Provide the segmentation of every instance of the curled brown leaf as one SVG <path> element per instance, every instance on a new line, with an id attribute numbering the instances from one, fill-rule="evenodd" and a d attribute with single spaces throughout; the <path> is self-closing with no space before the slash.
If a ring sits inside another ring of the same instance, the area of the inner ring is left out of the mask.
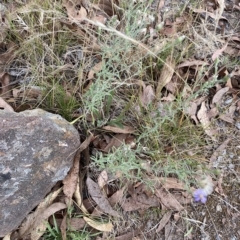
<path id="1" fill-rule="evenodd" d="M 113 209 L 110 204 L 108 200 L 101 190 L 97 183 L 95 183 L 92 179 L 88 177 L 86 181 L 87 186 L 89 194 L 90 194 L 92 198 L 104 212 L 113 216 L 119 216 L 118 212 L 114 210 Z"/>

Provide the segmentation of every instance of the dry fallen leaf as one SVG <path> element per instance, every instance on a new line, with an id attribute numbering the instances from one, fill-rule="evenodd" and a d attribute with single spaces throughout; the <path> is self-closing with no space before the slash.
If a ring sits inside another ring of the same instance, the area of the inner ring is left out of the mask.
<path id="1" fill-rule="evenodd" d="M 181 191 L 183 192 L 174 193 L 174 196 L 177 201 L 181 204 L 182 204 L 186 205 L 192 202 L 192 194 L 191 194 L 186 191 L 185 192 Z M 191 192 L 193 192 L 196 190 L 192 188 L 191 187 Z"/>
<path id="2" fill-rule="evenodd" d="M 139 229 L 136 229 L 132 230 L 133 231 L 127 233 L 114 238 L 116 240 L 135 240 L 134 236 L 135 237 L 142 231 Z"/>
<path id="3" fill-rule="evenodd" d="M 89 193 L 92 198 L 97 204 L 104 212 L 113 216 L 119 216 L 119 213 L 112 208 L 108 200 L 104 194 L 101 191 L 97 183 L 95 183 L 92 179 L 88 177 L 86 181 L 87 186 L 88 190 Z"/>
<path id="4" fill-rule="evenodd" d="M 7 63 L 11 61 L 15 56 L 16 51 L 17 53 L 16 49 L 17 50 L 19 46 L 16 44 L 12 42 L 10 42 L 7 47 L 7 51 L 1 54 L 0 55 L 0 65 L 4 65 L 3 66 Z"/>
<path id="5" fill-rule="evenodd" d="M 99 174 L 98 179 L 98 184 L 101 189 L 107 184 L 108 180 L 108 175 L 106 170 L 104 170 Z"/>
<path id="6" fill-rule="evenodd" d="M 67 208 L 67 205 L 63 203 L 57 202 L 58 203 L 54 203 L 48 207 L 44 209 L 41 209 L 35 213 L 29 215 L 28 219 L 22 226 L 19 231 L 19 234 L 21 238 L 28 235 L 29 234 L 33 235 L 35 237 L 37 232 L 39 234 L 38 237 L 42 235 L 44 233 L 43 231 L 39 232 L 38 230 L 40 229 L 41 230 L 44 223 L 46 227 L 46 224 L 43 222 L 56 212 L 63 209 Z M 38 238 L 33 238 L 36 239 L 40 239 Z"/>
<path id="7" fill-rule="evenodd" d="M 146 86 L 146 84 L 141 80 L 136 80 L 135 83 L 136 83 L 142 87 L 142 91 L 140 91 L 139 102 L 140 100 L 140 105 L 143 107 L 147 107 L 148 105 L 152 103 L 155 98 L 155 93 L 153 87 L 150 85 Z M 141 113 L 140 109 L 141 109 L 139 105 L 138 104 L 135 106 L 135 110 L 140 114 Z"/>
<path id="8" fill-rule="evenodd" d="M 89 72 L 88 75 L 88 80 L 89 80 L 93 79 L 95 74 L 102 70 L 103 62 L 102 61 L 98 63 L 94 66 L 93 67 Z"/>
<path id="9" fill-rule="evenodd" d="M 105 223 L 101 223 L 93 220 L 89 218 L 84 216 L 83 218 L 87 224 L 94 228 L 95 229 L 96 229 L 103 232 L 111 232 L 113 228 L 113 226 L 111 222 Z"/>
<path id="10" fill-rule="evenodd" d="M 209 119 L 214 118 L 219 114 L 219 109 L 216 107 L 214 107 L 210 109 L 207 113 L 207 115 Z"/>
<path id="11" fill-rule="evenodd" d="M 68 222 L 69 228 L 73 231 L 78 231 L 84 228 L 86 224 L 85 220 L 82 218 L 70 218 L 69 220 L 68 218 Z"/>
<path id="12" fill-rule="evenodd" d="M 0 5 L 0 27 L 1 25 L 0 32 L 0 43 L 4 42 L 6 37 L 8 34 L 8 30 L 10 27 L 10 21 L 8 21 L 8 19 L 6 15 L 7 15 L 7 9 L 1 2 Z"/>
<path id="13" fill-rule="evenodd" d="M 231 46 L 227 46 L 227 48 L 223 51 L 229 55 L 236 57 L 240 56 L 240 50 L 237 48 Z"/>
<path id="14" fill-rule="evenodd" d="M 230 116 L 229 116 L 226 114 L 222 114 L 219 116 L 219 120 L 220 119 L 224 121 L 232 124 L 233 122 L 234 124 L 234 119 Z"/>
<path id="15" fill-rule="evenodd" d="M 83 21 L 87 17 L 87 13 L 86 9 L 82 6 L 81 5 L 81 1 L 78 1 L 74 2 L 70 0 L 63 0 L 63 6 L 67 9 L 67 13 L 70 20 L 79 21 Z M 81 6 L 80 9 L 79 11 L 77 6 Z"/>
<path id="16" fill-rule="evenodd" d="M 79 148 L 80 153 L 81 152 L 86 149 L 89 145 L 94 139 L 95 138 L 91 133 L 85 140 L 83 143 L 82 142 Z"/>
<path id="17" fill-rule="evenodd" d="M 10 233 L 6 235 L 2 240 L 11 240 L 11 233 Z"/>
<path id="18" fill-rule="evenodd" d="M 177 28 L 178 22 L 174 22 L 168 18 L 166 20 L 165 18 L 164 24 L 162 29 L 161 24 L 161 22 L 159 26 L 159 31 L 160 33 L 171 37 L 176 34 L 177 30 Z"/>
<path id="19" fill-rule="evenodd" d="M 166 61 L 163 67 L 162 71 L 158 80 L 158 83 L 156 91 L 156 98 L 160 98 L 161 94 L 161 92 L 164 86 L 171 81 L 174 71 L 175 67 L 175 63 L 173 58 L 170 55 L 166 60 Z"/>
<path id="20" fill-rule="evenodd" d="M 157 189 L 155 192 L 155 194 L 159 199 L 160 201 L 166 208 L 174 210 L 179 211 L 183 210 L 184 208 L 174 197 L 171 193 L 167 192 L 162 188 L 161 189 Z"/>
<path id="21" fill-rule="evenodd" d="M 127 187 L 124 187 L 114 193 L 109 199 L 108 199 L 111 206 L 114 206 L 122 200 L 124 193 L 124 192 L 126 188 Z"/>
<path id="22" fill-rule="evenodd" d="M 152 103 L 155 98 L 155 96 L 154 91 L 151 85 L 148 85 L 146 88 L 144 85 L 143 90 L 140 96 L 140 101 L 142 105 L 143 106 L 147 106 Z"/>
<path id="23" fill-rule="evenodd" d="M 230 123 L 234 123 L 234 114 L 237 108 L 236 104 L 234 102 L 227 110 L 225 113 L 221 114 L 220 114 L 219 118 L 225 121 Z"/>
<path id="24" fill-rule="evenodd" d="M 14 112 L 13 108 L 6 102 L 5 101 L 4 99 L 0 97 L 0 110 L 8 111 L 9 112 Z"/>
<path id="25" fill-rule="evenodd" d="M 145 205 L 147 204 L 140 203 L 136 201 L 131 197 L 127 198 L 121 205 L 122 209 L 126 212 L 134 211 L 139 210 L 143 210 L 147 209 L 151 207 L 150 205 Z"/>
<path id="26" fill-rule="evenodd" d="M 170 178 L 158 177 L 160 178 L 154 178 L 154 181 L 158 182 L 156 183 L 160 182 L 163 188 L 164 187 L 166 189 L 178 189 L 183 190 L 185 189 L 184 184 L 185 183 L 183 183 L 176 178 L 172 178 L 168 177 Z"/>
<path id="27" fill-rule="evenodd" d="M 74 159 L 73 165 L 68 174 L 64 179 L 63 182 L 63 191 L 64 193 L 67 197 L 69 201 L 71 200 L 73 195 L 76 190 L 78 178 L 79 171 L 80 153 L 80 148 L 76 153 Z"/>
<path id="28" fill-rule="evenodd" d="M 224 176 L 223 172 L 223 170 L 220 175 L 217 183 L 218 193 L 221 194 L 221 195 L 226 197 L 226 195 L 225 195 L 222 187 L 223 179 L 223 174 Z"/>
<path id="29" fill-rule="evenodd" d="M 165 0 L 160 0 L 158 6 L 158 12 L 160 12 L 160 11 L 163 7 L 165 3 Z"/>
<path id="30" fill-rule="evenodd" d="M 65 213 L 61 223 L 60 228 L 62 240 L 67 240 L 67 232 L 66 234 L 67 226 L 67 213 Z"/>
<path id="31" fill-rule="evenodd" d="M 125 189 L 125 187 L 123 187 L 123 188 L 114 193 L 109 199 L 108 197 L 108 200 L 111 206 L 113 207 L 122 200 Z M 103 212 L 99 206 L 97 206 L 94 210 L 91 215 L 95 217 L 100 216 L 104 213 Z"/>
<path id="32" fill-rule="evenodd" d="M 231 138 L 228 138 L 215 150 L 210 159 L 209 165 L 211 168 L 214 164 L 214 163 L 217 159 L 217 158 L 222 151 L 226 148 L 228 144 L 231 140 Z"/>
<path id="33" fill-rule="evenodd" d="M 172 213 L 171 211 L 167 211 L 169 212 L 165 213 L 161 220 L 160 220 L 158 228 L 156 230 L 157 233 L 161 231 L 165 226 L 167 224 L 171 217 Z"/>
<path id="34" fill-rule="evenodd" d="M 186 114 L 192 118 L 195 122 L 197 125 L 199 122 L 196 116 L 197 110 L 198 105 L 197 104 L 196 102 L 191 102 L 190 104 L 183 109 L 185 114 Z"/>
<path id="35" fill-rule="evenodd" d="M 209 65 L 207 62 L 199 60 L 188 60 L 178 65 L 177 68 L 187 67 L 198 66 L 205 65 Z"/>
<path id="36" fill-rule="evenodd" d="M 126 200 L 121 203 L 121 207 L 122 207 L 124 211 L 128 212 L 129 211 L 143 210 L 147 209 L 151 207 L 160 207 L 159 202 L 156 196 L 153 195 L 149 197 L 146 194 L 142 193 L 140 194 L 139 194 L 135 197 L 130 197 L 126 199 Z"/>
<path id="37" fill-rule="evenodd" d="M 11 93 L 10 92 L 10 78 L 8 73 L 4 72 L 0 74 L 1 91 L 0 93 L 1 97 L 7 98 L 10 97 Z"/>
<path id="38" fill-rule="evenodd" d="M 211 129 L 211 122 L 209 118 L 207 113 L 207 109 L 205 103 L 206 102 L 202 102 L 200 110 L 198 112 L 197 116 L 202 125 L 202 127 L 203 127 L 206 134 L 212 138 L 212 140 L 216 141 L 216 139 L 217 131 L 215 129 Z"/>
<path id="39" fill-rule="evenodd" d="M 23 87 L 19 89 L 14 88 L 12 91 L 13 97 L 16 98 L 24 98 L 24 100 L 30 100 L 28 101 L 34 100 L 38 100 L 42 99 L 42 95 L 44 90 L 44 88 L 37 86 L 30 86 L 26 87 Z"/>
<path id="40" fill-rule="evenodd" d="M 220 49 L 217 50 L 217 52 L 216 50 L 212 56 L 212 60 L 215 61 L 221 54 L 222 56 L 222 54 L 226 49 L 228 45 L 228 43 L 227 43 Z"/>
<path id="41" fill-rule="evenodd" d="M 219 103 L 222 98 L 227 91 L 228 93 L 229 87 L 225 87 L 223 88 L 218 91 L 217 92 L 214 96 L 212 100 L 213 105 L 215 103 Z"/>
<path id="42" fill-rule="evenodd" d="M 177 98 L 172 94 L 170 93 L 166 96 L 168 97 L 162 97 L 161 100 L 164 101 L 171 102 L 175 100 Z"/>
<path id="43" fill-rule="evenodd" d="M 103 150 L 104 152 L 108 152 L 114 148 L 118 148 L 125 143 L 127 138 L 130 135 L 126 134 L 124 134 L 120 133 L 122 134 L 117 134 L 113 136 L 109 143 L 107 145 Z"/>
<path id="44" fill-rule="evenodd" d="M 95 16 L 94 16 L 90 19 L 95 22 L 99 22 L 103 24 L 106 24 L 107 19 L 108 18 L 104 16 L 100 14 Z"/>
<path id="45" fill-rule="evenodd" d="M 218 5 L 217 14 L 217 20 L 219 21 L 223 14 L 223 13 L 225 6 L 225 0 L 217 0 Z"/>
<path id="46" fill-rule="evenodd" d="M 82 198 L 80 189 L 79 184 L 79 176 L 78 178 L 77 185 L 74 195 L 76 202 L 79 208 L 81 209 L 84 214 L 89 215 L 88 211 L 87 210 L 84 206 L 83 204 L 83 200 Z"/>
<path id="47" fill-rule="evenodd" d="M 128 126 L 123 126 L 123 128 L 111 126 L 109 125 L 106 126 L 105 125 L 102 129 L 116 133 L 130 134 L 134 132 L 136 130 L 132 127 Z"/>
<path id="48" fill-rule="evenodd" d="M 34 228 L 35 227 L 41 222 L 47 219 L 52 215 L 57 212 L 63 209 L 66 209 L 67 207 L 67 205 L 63 203 L 59 202 L 55 203 L 54 203 L 44 210 L 41 214 L 42 215 L 39 215 L 34 224 Z"/>
<path id="49" fill-rule="evenodd" d="M 217 21 L 218 21 L 221 19 L 228 21 L 225 17 L 220 16 L 220 19 L 219 18 L 219 14 L 216 14 L 205 10 L 200 8 L 196 8 L 198 9 L 192 9 L 193 12 L 198 13 L 204 14 L 206 17 L 205 16 L 206 20 L 209 16 L 213 19 Z"/>
<path id="50" fill-rule="evenodd" d="M 114 10 L 113 1 L 103 0 L 99 0 L 97 4 L 98 7 L 102 10 L 109 16 L 110 16 L 110 17 L 114 15 Z"/>

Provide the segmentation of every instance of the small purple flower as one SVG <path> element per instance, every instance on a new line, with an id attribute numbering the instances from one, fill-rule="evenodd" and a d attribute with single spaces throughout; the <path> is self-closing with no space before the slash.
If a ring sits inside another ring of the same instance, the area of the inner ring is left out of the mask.
<path id="1" fill-rule="evenodd" d="M 207 197 L 208 195 L 204 189 L 198 189 L 193 192 L 194 201 L 198 202 L 201 201 L 201 203 L 205 204 L 207 200 Z"/>

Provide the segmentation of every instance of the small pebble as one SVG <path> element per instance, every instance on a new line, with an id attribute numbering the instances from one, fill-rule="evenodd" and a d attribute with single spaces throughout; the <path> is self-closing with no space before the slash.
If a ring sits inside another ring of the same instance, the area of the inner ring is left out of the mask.
<path id="1" fill-rule="evenodd" d="M 234 125 L 236 126 L 239 131 L 240 129 L 240 122 L 238 122 Z"/>
<path id="2" fill-rule="evenodd" d="M 233 164 L 229 164 L 228 168 L 229 166 L 229 169 L 234 169 L 235 167 L 235 165 Z"/>
<path id="3" fill-rule="evenodd" d="M 225 103 L 227 105 L 231 104 L 233 100 L 233 98 L 230 98 L 226 100 Z"/>
<path id="4" fill-rule="evenodd" d="M 216 208 L 217 213 L 218 212 L 222 212 L 222 207 L 218 204 Z"/>

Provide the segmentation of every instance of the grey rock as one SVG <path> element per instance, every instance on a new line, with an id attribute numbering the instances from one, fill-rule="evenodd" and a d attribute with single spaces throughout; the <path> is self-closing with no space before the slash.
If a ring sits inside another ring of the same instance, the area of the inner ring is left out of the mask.
<path id="1" fill-rule="evenodd" d="M 30 110 L 19 113 L 11 112 L 0 110 L 0 237 L 2 237 L 18 227 L 27 214 L 40 202 L 51 189 L 57 181 L 62 180 L 66 175 L 72 165 L 73 159 L 75 155 L 76 151 L 80 144 L 79 135 L 76 129 L 64 119 L 58 115 L 49 113 L 40 109 Z"/>

